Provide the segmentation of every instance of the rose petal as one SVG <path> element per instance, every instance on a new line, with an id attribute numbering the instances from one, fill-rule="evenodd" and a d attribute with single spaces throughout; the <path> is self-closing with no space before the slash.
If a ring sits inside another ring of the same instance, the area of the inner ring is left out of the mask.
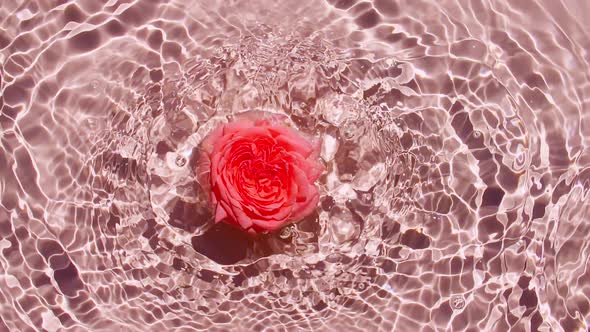
<path id="1" fill-rule="evenodd" d="M 222 125 L 215 129 L 205 137 L 201 144 L 201 149 L 207 153 L 211 153 L 213 151 L 214 147 L 215 144 L 220 142 L 223 135 L 223 131 L 224 125 Z"/>
<path id="2" fill-rule="evenodd" d="M 211 164 L 209 158 L 204 155 L 200 157 L 203 159 L 199 161 L 196 171 L 197 181 L 201 186 L 201 187 L 205 193 L 209 193 L 211 186 L 210 180 L 211 178 L 210 166 Z"/>
<path id="3" fill-rule="evenodd" d="M 248 201 L 242 195 L 233 184 L 229 184 L 226 188 L 231 200 L 232 199 L 233 199 L 241 203 L 241 202 Z"/>
<path id="4" fill-rule="evenodd" d="M 295 197 L 296 198 L 296 202 L 300 202 L 305 200 L 309 193 L 309 186 L 310 188 L 306 174 L 300 169 L 294 165 L 293 170 L 294 168 L 295 183 L 296 181 L 298 191 Z"/>
<path id="5" fill-rule="evenodd" d="M 219 204 L 227 214 L 227 218 L 225 220 L 226 222 L 234 224 L 236 224 L 238 223 L 234 221 L 237 219 L 230 205 L 222 201 L 220 201 Z"/>
<path id="6" fill-rule="evenodd" d="M 266 210 L 258 207 L 254 209 L 254 206 L 247 206 L 246 209 L 251 210 L 251 218 L 263 219 L 271 221 L 282 221 L 288 218 L 291 214 L 291 207 L 294 204 L 281 204 L 272 210 L 268 209 Z"/>
<path id="7" fill-rule="evenodd" d="M 310 190 L 312 196 L 308 198 L 306 202 L 299 203 L 294 207 L 293 211 L 294 211 L 290 218 L 294 221 L 298 221 L 312 212 L 316 207 L 319 202 L 319 195 L 314 185 Z"/>
<path id="8" fill-rule="evenodd" d="M 287 223 L 285 222 L 279 222 L 272 220 L 271 220 L 252 219 L 253 224 L 257 226 L 263 230 L 273 231 L 278 229 L 282 227 Z"/>
<path id="9" fill-rule="evenodd" d="M 213 192 L 219 202 L 224 202 L 229 203 L 229 195 L 228 195 L 226 186 L 222 184 L 214 184 L 216 185 L 211 188 L 213 188 Z"/>
<path id="10" fill-rule="evenodd" d="M 312 142 L 312 148 L 313 150 L 310 156 L 308 156 L 308 159 L 311 160 L 316 161 L 320 158 L 321 148 L 321 142 L 318 140 L 316 140 Z"/>
<path id="11" fill-rule="evenodd" d="M 317 163 L 312 163 L 314 162 L 307 160 L 306 163 L 305 161 L 306 167 L 305 171 L 309 182 L 314 183 L 321 175 L 324 171 L 325 170 L 324 166 Z"/>
<path id="12" fill-rule="evenodd" d="M 222 154 L 214 154 L 211 160 L 210 161 L 210 166 L 211 184 L 213 184 L 217 182 L 218 181 L 218 177 L 221 172 L 220 171 L 225 163 L 225 161 Z M 219 164 L 222 163 L 222 165 Z"/>
<path id="13" fill-rule="evenodd" d="M 240 207 L 233 206 L 232 209 L 236 217 L 236 220 L 242 228 L 246 230 L 247 229 L 251 227 L 253 223 L 251 218 L 246 215 L 240 208 Z"/>
<path id="14" fill-rule="evenodd" d="M 217 223 L 226 218 L 227 218 L 228 214 L 222 206 L 221 204 L 218 204 L 216 208 L 215 217 L 215 223 Z"/>
<path id="15" fill-rule="evenodd" d="M 311 159 L 306 159 L 302 157 L 299 153 L 295 152 L 291 152 L 289 155 L 289 160 L 298 167 L 304 171 L 310 183 L 315 182 L 321 175 L 325 169 L 323 165 L 318 162 Z"/>
<path id="16" fill-rule="evenodd" d="M 270 132 L 268 131 L 267 127 L 259 126 L 253 126 L 251 127 L 243 128 L 242 130 L 237 133 L 236 132 L 236 137 L 250 138 L 251 139 L 255 137 L 266 137 L 271 138 Z"/>
<path id="17" fill-rule="evenodd" d="M 233 134 L 238 133 L 245 129 L 249 128 L 253 126 L 253 122 L 251 121 L 235 121 L 225 125 L 223 128 L 223 134 L 224 136 L 228 136 Z"/>
<path id="18" fill-rule="evenodd" d="M 305 141 L 298 140 L 294 138 L 290 137 L 286 135 L 280 135 L 276 137 L 278 144 L 283 146 L 290 152 L 296 152 L 300 154 L 306 158 L 314 151 L 312 145 Z"/>

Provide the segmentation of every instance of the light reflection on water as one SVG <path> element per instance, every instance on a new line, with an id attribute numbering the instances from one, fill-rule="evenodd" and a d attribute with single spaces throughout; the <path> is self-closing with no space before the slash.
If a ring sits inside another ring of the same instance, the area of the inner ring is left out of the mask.
<path id="1" fill-rule="evenodd" d="M 586 23 L 590 8 L 582 1 L 459 2 L 449 1 L 153 1 L 75 1 L 62 4 L 41 0 L 0 3 L 1 112 L 0 117 L 0 283 L 0 330 L 142 331 L 149 330 L 383 330 L 536 330 L 571 331 L 588 329 L 588 228 L 590 173 L 588 118 L 590 26 Z M 200 141 L 213 128 L 233 114 L 252 108 L 287 114 L 297 129 L 322 138 L 321 156 L 328 170 L 320 179 L 321 200 L 316 212 L 300 223 L 255 240 L 223 224 L 214 226 L 205 196 L 195 184 L 194 167 Z"/>

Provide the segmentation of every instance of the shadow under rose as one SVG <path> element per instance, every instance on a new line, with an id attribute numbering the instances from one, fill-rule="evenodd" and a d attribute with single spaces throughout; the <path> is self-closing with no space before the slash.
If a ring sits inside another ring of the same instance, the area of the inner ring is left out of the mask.
<path id="1" fill-rule="evenodd" d="M 318 241 L 319 225 L 317 222 L 316 215 L 312 215 L 301 222 L 295 225 L 296 229 L 292 234 L 298 234 L 296 239 L 292 237 L 286 238 L 281 238 L 280 234 L 281 230 L 267 234 L 251 235 L 238 228 L 226 223 L 218 223 L 214 225 L 204 233 L 200 235 L 192 237 L 191 242 L 194 250 L 219 264 L 228 265 L 239 263 L 250 263 L 259 259 L 273 255 L 281 254 L 292 255 L 297 255 L 303 252 L 317 252 L 318 248 Z"/>
<path id="2" fill-rule="evenodd" d="M 227 265 L 236 263 L 247 257 L 247 254 L 252 243 L 250 236 L 242 231 L 230 225 L 223 223 L 218 223 L 202 235 L 192 237 L 191 242 L 194 249 L 201 254 L 220 264 Z"/>
<path id="3" fill-rule="evenodd" d="M 175 203 L 170 214 L 169 224 L 174 227 L 193 233 L 198 229 L 206 227 L 208 222 L 212 217 L 212 211 L 202 204 L 188 202 L 178 199 Z"/>

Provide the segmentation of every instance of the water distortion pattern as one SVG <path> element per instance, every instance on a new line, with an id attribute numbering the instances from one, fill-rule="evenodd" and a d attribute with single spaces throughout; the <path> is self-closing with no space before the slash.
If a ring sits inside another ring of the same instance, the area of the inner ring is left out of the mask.
<path id="1" fill-rule="evenodd" d="M 586 331 L 590 320 L 590 200 L 590 7 L 586 1 L 564 0 L 491 1 L 413 0 L 158 1 L 152 0 L 0 0 L 0 331 L 301 331 Z M 201 140 L 214 128 L 244 110 L 262 110 L 285 115 L 300 132 L 319 137 L 324 172 L 318 181 L 320 199 L 316 211 L 299 223 L 255 240 L 225 224 L 216 225 L 194 170 Z"/>

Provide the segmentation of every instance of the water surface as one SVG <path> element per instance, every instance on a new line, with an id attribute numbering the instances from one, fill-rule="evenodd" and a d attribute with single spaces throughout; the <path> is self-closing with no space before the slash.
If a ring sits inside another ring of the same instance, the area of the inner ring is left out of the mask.
<path id="1" fill-rule="evenodd" d="M 0 331 L 302 331 L 586 331 L 590 321 L 590 112 L 590 3 L 582 0 L 469 1 L 435 0 L 287 0 L 117 1 L 0 0 Z M 255 240 L 223 224 L 213 226 L 211 212 L 193 174 L 199 143 L 210 130 L 238 112 L 254 109 L 287 114 L 298 129 L 322 139 L 322 159 L 328 171 L 319 180 L 321 200 L 316 212 L 298 224 Z"/>

